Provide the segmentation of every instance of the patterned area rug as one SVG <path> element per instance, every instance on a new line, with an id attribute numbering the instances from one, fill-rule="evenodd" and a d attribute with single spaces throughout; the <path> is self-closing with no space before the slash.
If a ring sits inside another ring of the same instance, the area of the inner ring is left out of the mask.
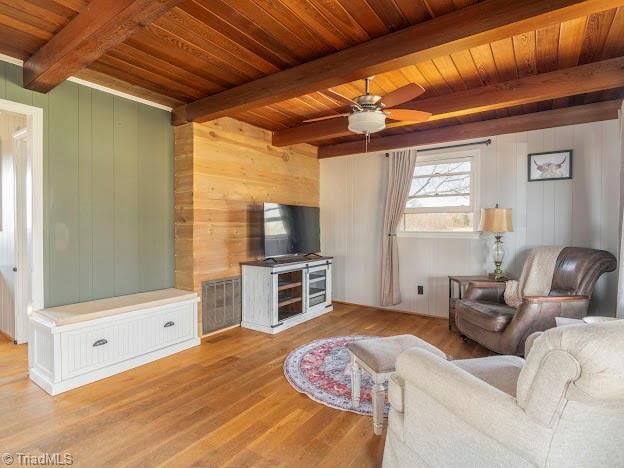
<path id="1" fill-rule="evenodd" d="M 287 379 L 294 388 L 314 400 L 333 408 L 365 415 L 372 415 L 372 408 L 371 391 L 373 383 L 370 377 L 366 372 L 362 371 L 360 406 L 354 409 L 351 404 L 351 372 L 350 353 L 346 347 L 346 343 L 374 337 L 370 336 L 341 336 L 316 340 L 305 345 L 298 347 L 289 354 L 284 363 L 284 372 Z M 385 414 L 389 412 L 389 405 L 386 401 Z"/>

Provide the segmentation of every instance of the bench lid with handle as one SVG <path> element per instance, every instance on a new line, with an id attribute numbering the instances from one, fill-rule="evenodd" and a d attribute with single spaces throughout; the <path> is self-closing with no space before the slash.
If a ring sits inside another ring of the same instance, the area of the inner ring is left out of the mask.
<path id="1" fill-rule="evenodd" d="M 139 293 L 73 304 L 44 309 L 35 313 L 40 315 L 51 321 L 57 326 L 65 325 L 92 320 L 151 307 L 156 307 L 177 302 L 192 301 L 199 302 L 199 297 L 195 292 L 170 288 L 159 290 Z"/>

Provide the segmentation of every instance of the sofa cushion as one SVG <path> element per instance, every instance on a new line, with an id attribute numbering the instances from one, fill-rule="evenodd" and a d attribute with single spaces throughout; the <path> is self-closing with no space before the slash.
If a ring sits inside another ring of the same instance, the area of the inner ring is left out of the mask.
<path id="1" fill-rule="evenodd" d="M 451 362 L 454 364 L 483 381 L 496 388 L 514 397 L 516 396 L 517 385 L 517 381 L 525 361 L 521 358 L 516 356 L 491 356 L 482 358 L 456 360 Z"/>
<path id="2" fill-rule="evenodd" d="M 621 402 L 624 392 L 624 321 L 618 320 L 593 324 L 565 326 L 548 330 L 535 339 L 518 382 L 518 403 L 530 415 L 545 425 L 553 424 L 566 400 L 575 400 L 586 401 L 590 399 L 599 401 L 616 400 Z"/>
<path id="3" fill-rule="evenodd" d="M 170 288 L 134 294 L 54 307 L 38 311 L 37 313 L 58 326 L 93 320 L 138 310 L 157 307 L 185 300 L 199 300 L 195 292 Z"/>
<path id="4" fill-rule="evenodd" d="M 403 413 L 404 411 L 404 381 L 400 375 L 395 373 L 390 376 L 388 383 L 388 399 L 393 409 L 394 409 L 398 412 Z"/>
<path id="5" fill-rule="evenodd" d="M 457 313 L 461 315 L 462 319 L 474 325 L 483 329 L 495 332 L 500 332 L 505 329 L 512 319 L 517 310 L 505 304 L 473 301 L 467 300 L 459 300 L 456 305 Z"/>
<path id="6" fill-rule="evenodd" d="M 404 438 L 405 429 L 404 424 L 405 415 L 391 408 L 388 415 L 388 431 L 392 430 L 399 440 L 403 442 Z"/>
<path id="7" fill-rule="evenodd" d="M 412 335 L 398 335 L 381 338 L 373 338 L 361 340 L 349 343 L 346 345 L 350 352 L 363 362 L 373 371 L 377 373 L 391 372 L 395 370 L 395 365 L 397 357 L 404 351 L 413 347 L 419 347 L 446 359 L 446 355 L 436 347 L 419 338 Z"/>

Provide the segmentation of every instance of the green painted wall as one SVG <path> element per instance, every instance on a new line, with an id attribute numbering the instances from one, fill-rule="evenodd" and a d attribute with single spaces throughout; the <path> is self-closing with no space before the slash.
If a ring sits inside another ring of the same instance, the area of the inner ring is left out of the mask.
<path id="1" fill-rule="evenodd" d="M 0 61 L 0 98 L 44 108 L 44 235 L 45 303 L 46 307 L 169 287 L 174 285 L 173 188 L 173 133 L 168 112 L 66 81 L 46 95 L 22 89 L 20 67 Z"/>

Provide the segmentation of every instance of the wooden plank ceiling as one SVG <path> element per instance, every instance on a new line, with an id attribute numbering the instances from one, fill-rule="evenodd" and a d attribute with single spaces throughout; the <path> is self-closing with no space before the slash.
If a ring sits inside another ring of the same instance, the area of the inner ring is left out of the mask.
<path id="1" fill-rule="evenodd" d="M 111 48 L 77 76 L 172 106 L 187 103 L 333 53 L 474 4 L 478 0 L 186 0 L 133 33 L 122 43 Z M 372 93 L 383 95 L 413 81 L 427 89 L 419 99 L 425 99 L 603 60 L 624 55 L 624 8 L 617 2 L 604 2 L 615 7 L 538 29 L 377 75 L 372 83 Z M 0 52 L 26 61 L 90 3 L 86 0 L 0 0 Z M 299 126 L 304 120 L 345 111 L 344 104 L 328 93 L 322 91 L 234 114 L 235 118 L 274 131 Z M 379 134 L 383 136 L 479 121 L 622 98 L 622 88 L 614 88 L 420 124 L 387 129 Z M 362 81 L 355 81 L 332 88 L 347 97 L 362 95 Z M 347 135 L 313 142 L 319 146 L 362 139 L 360 135 Z"/>

